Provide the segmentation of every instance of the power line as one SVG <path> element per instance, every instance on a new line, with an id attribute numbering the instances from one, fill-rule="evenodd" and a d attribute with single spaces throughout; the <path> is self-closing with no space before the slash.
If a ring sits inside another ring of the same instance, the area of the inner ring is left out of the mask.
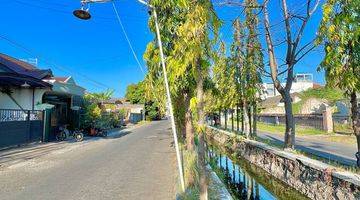
<path id="1" fill-rule="evenodd" d="M 124 35 L 132 52 L 133 55 L 142 73 L 145 75 L 145 73 L 136 54 L 130 41 L 123 25 L 119 15 L 116 7 L 115 2 L 112 2 L 113 8 L 115 12 L 116 16 L 121 28 Z"/>
<path id="2" fill-rule="evenodd" d="M 12 45 L 24 51 L 28 54 L 35 57 L 39 58 L 45 62 L 46 63 L 53 66 L 58 69 L 62 71 L 66 72 L 70 74 L 75 74 L 80 76 L 84 78 L 83 79 L 94 84 L 94 85 L 102 87 L 107 89 L 111 88 L 111 87 L 92 79 L 85 75 L 78 72 L 75 72 L 72 70 L 63 66 L 61 66 L 57 64 L 53 61 L 51 61 L 45 57 L 38 54 L 24 46 L 14 41 L 3 35 L 0 35 L 0 38 L 8 42 Z"/>

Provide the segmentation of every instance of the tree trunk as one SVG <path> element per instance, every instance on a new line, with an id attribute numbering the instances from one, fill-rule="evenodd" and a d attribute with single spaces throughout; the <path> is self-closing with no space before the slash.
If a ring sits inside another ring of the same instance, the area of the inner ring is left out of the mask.
<path id="1" fill-rule="evenodd" d="M 221 129 L 221 108 L 219 111 L 219 126 Z"/>
<path id="2" fill-rule="evenodd" d="M 250 105 L 248 106 L 249 110 L 248 108 L 249 122 L 249 136 L 252 137 L 253 135 L 253 131 L 252 133 L 253 127 L 252 119 L 253 113 L 252 105 Z"/>
<path id="3" fill-rule="evenodd" d="M 227 113 L 227 109 L 225 109 L 225 130 L 227 130 L 227 117 L 228 117 Z"/>
<path id="4" fill-rule="evenodd" d="M 243 101 L 243 126 L 244 124 L 243 129 L 244 127 L 243 132 L 245 134 L 246 138 L 249 138 L 250 130 L 249 120 L 248 109 L 248 105 L 246 101 Z"/>
<path id="5" fill-rule="evenodd" d="M 232 128 L 231 129 L 233 133 L 234 130 L 234 117 L 233 108 L 231 111 L 231 124 Z"/>
<path id="6" fill-rule="evenodd" d="M 241 112 L 241 131 L 243 135 L 244 133 L 244 107 L 242 104 L 241 109 L 242 107 Z"/>
<path id="7" fill-rule="evenodd" d="M 282 95 L 283 101 L 284 99 L 285 109 L 285 122 L 286 128 L 285 132 L 284 147 L 286 149 L 294 149 L 295 141 L 295 123 L 292 108 L 292 102 L 291 98 L 290 93 L 289 91 L 285 91 Z"/>
<path id="8" fill-rule="evenodd" d="M 257 135 L 257 106 L 258 105 L 254 104 L 253 109 L 253 132 L 252 130 L 253 134 L 253 137 L 256 137 Z"/>
<path id="9" fill-rule="evenodd" d="M 192 121 L 192 114 L 191 110 L 190 105 L 191 96 L 190 95 L 186 93 L 185 96 L 185 104 L 186 108 L 185 115 L 185 126 L 186 144 L 187 150 L 194 150 L 194 131 Z"/>
<path id="10" fill-rule="evenodd" d="M 207 200 L 208 198 L 207 185 L 206 169 L 206 165 L 204 147 L 205 139 L 204 134 L 205 130 L 204 121 L 204 93 L 203 88 L 204 80 L 203 75 L 202 68 L 200 64 L 197 64 L 197 95 L 197 99 L 198 121 L 199 130 L 198 137 L 199 142 L 198 151 L 198 161 L 199 167 L 200 195 L 200 200 Z"/>
<path id="11" fill-rule="evenodd" d="M 358 152 L 356 154 L 357 162 L 357 166 L 360 167 L 360 116 L 357 99 L 356 91 L 355 90 L 351 93 L 351 97 L 350 101 L 351 105 L 351 110 L 352 126 L 354 133 L 356 137 L 357 141 Z"/>
<path id="12" fill-rule="evenodd" d="M 239 132 L 239 107 L 237 104 L 236 111 L 236 118 L 237 120 L 236 119 L 237 123 L 237 132 Z"/>

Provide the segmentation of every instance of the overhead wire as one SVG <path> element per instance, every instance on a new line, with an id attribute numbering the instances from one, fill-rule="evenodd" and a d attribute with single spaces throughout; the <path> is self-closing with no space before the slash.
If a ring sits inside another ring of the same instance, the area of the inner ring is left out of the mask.
<path id="1" fill-rule="evenodd" d="M 131 42 L 124 27 L 120 17 L 118 11 L 116 7 L 115 2 L 112 2 L 112 5 L 117 18 L 118 22 L 125 37 L 128 44 L 135 59 L 138 65 L 138 66 L 143 74 L 145 75 L 145 71 L 143 70 L 142 65 L 141 65 L 139 60 L 135 52 Z"/>
<path id="2" fill-rule="evenodd" d="M 43 56 L 36 53 L 32 50 L 7 37 L 3 35 L 0 35 L 0 38 L 6 41 L 10 44 L 20 49 L 21 49 L 28 54 L 32 56 L 36 57 L 40 59 L 44 62 L 60 70 L 70 74 L 71 75 L 76 75 L 80 76 L 85 80 L 86 80 L 91 83 L 92 83 L 97 86 L 99 86 L 106 89 L 112 89 L 112 88 L 104 84 L 92 79 L 85 75 L 78 72 L 76 72 L 66 67 L 59 65 L 53 61 Z"/>

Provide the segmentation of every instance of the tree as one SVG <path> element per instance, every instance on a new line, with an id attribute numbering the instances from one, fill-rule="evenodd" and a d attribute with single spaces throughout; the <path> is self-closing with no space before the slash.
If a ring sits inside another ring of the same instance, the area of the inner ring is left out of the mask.
<path id="1" fill-rule="evenodd" d="M 140 82 L 136 84 L 131 84 L 127 86 L 125 97 L 130 103 L 135 104 L 144 104 L 145 102 L 145 95 L 144 83 L 142 82 Z"/>
<path id="2" fill-rule="evenodd" d="M 144 104 L 145 106 L 145 114 L 149 120 L 157 120 L 161 118 L 162 116 L 159 103 L 156 98 L 150 98 L 145 94 L 146 92 L 146 82 L 144 81 L 140 81 L 139 83 L 135 84 L 131 84 L 127 87 L 125 96 L 128 101 L 133 104 Z"/>
<path id="3" fill-rule="evenodd" d="M 246 0 L 245 3 L 247 5 L 245 8 L 245 23 L 244 25 L 247 31 L 246 36 L 246 45 L 245 68 L 245 84 L 245 96 L 249 104 L 250 108 L 249 117 L 250 121 L 252 121 L 251 125 L 250 130 L 252 137 L 256 136 L 257 109 L 257 105 L 259 101 L 259 97 L 261 92 L 261 73 L 264 69 L 263 58 L 263 54 L 261 50 L 261 45 L 259 40 L 258 27 L 258 19 L 255 8 L 259 6 L 256 0 Z"/>
<path id="4" fill-rule="evenodd" d="M 236 98 L 237 94 L 235 80 L 235 67 L 231 65 L 230 60 L 226 55 L 226 47 L 224 42 L 221 42 L 220 45 L 219 50 L 215 58 L 215 61 L 213 69 L 213 79 L 215 86 L 217 90 L 216 101 L 216 108 L 221 111 L 225 109 L 227 114 L 227 109 L 232 108 L 236 105 L 237 101 Z M 227 116 L 225 116 L 225 120 L 227 120 Z M 225 125 L 227 129 L 227 125 L 225 121 Z"/>
<path id="5" fill-rule="evenodd" d="M 245 68 L 246 62 L 246 52 L 244 42 L 245 35 L 244 34 L 244 30 L 240 21 L 240 19 L 236 19 L 234 23 L 234 34 L 233 43 L 231 48 L 232 54 L 232 65 L 236 70 L 236 79 L 235 77 L 237 92 L 239 94 L 238 99 L 238 106 L 240 104 L 242 117 L 241 116 L 242 126 L 242 131 L 248 138 L 250 133 L 250 129 L 248 111 L 248 101 L 245 90 L 247 77 L 246 66 Z"/>
<path id="6" fill-rule="evenodd" d="M 212 48 L 214 43 L 214 39 L 210 38 L 210 30 L 213 30 L 213 35 L 217 36 L 217 31 L 220 24 L 216 16 L 211 3 L 209 0 L 192 0 L 190 1 L 183 1 L 184 15 L 184 20 L 177 30 L 178 35 L 174 46 L 173 56 L 179 63 L 176 71 L 179 75 L 184 74 L 185 71 L 189 71 L 194 78 L 196 85 L 196 97 L 194 100 L 196 101 L 197 121 L 198 149 L 198 159 L 200 175 L 200 199 L 207 199 L 207 185 L 205 165 L 204 133 L 205 129 L 204 118 L 205 118 L 204 111 L 204 93 L 205 81 L 209 75 L 210 60 L 213 58 Z"/>
<path id="7" fill-rule="evenodd" d="M 271 33 L 271 28 L 268 7 L 269 0 L 265 0 L 262 9 L 264 13 L 264 19 L 263 19 L 265 30 L 265 35 L 267 47 L 267 51 L 269 59 L 270 73 L 267 73 L 271 78 L 277 91 L 278 91 L 284 100 L 285 108 L 285 126 L 286 124 L 284 144 L 285 148 L 293 149 L 295 144 L 295 124 L 292 107 L 292 100 L 290 94 L 290 92 L 294 78 L 294 67 L 301 59 L 315 47 L 314 40 L 306 43 L 302 41 L 304 30 L 309 20 L 318 7 L 319 0 L 306 0 L 305 9 L 305 15 L 297 12 L 290 12 L 288 9 L 288 5 L 286 0 L 281 0 L 281 11 L 283 14 L 284 30 L 284 34 L 287 38 L 283 41 L 286 45 L 285 63 L 282 65 L 278 65 L 278 60 L 275 54 L 275 50 L 276 44 L 274 44 L 274 39 Z M 282 74 L 286 76 L 286 81 L 285 85 L 282 85 L 279 78 Z M 285 70 L 282 70 L 281 66 L 285 66 Z M 294 27 L 300 27 L 297 29 Z"/>
<path id="8" fill-rule="evenodd" d="M 333 87 L 338 87 L 344 91 L 346 95 L 350 97 L 351 109 L 352 125 L 354 133 L 357 139 L 358 152 L 357 154 L 358 161 L 357 163 L 360 168 L 360 113 L 357 100 L 357 95 L 360 91 L 360 10 L 360 2 L 356 0 L 330 0 L 323 6 L 323 18 L 319 30 L 319 38 L 318 43 L 325 42 L 325 57 L 321 64 L 320 69 L 325 69 L 327 84 Z"/>

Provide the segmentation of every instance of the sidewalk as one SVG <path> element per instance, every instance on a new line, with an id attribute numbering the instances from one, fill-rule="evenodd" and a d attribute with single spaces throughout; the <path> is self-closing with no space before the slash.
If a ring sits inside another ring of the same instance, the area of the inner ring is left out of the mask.
<path id="1" fill-rule="evenodd" d="M 337 162 L 344 165 L 351 166 L 356 166 L 356 162 L 355 153 L 357 152 L 357 148 L 356 143 L 352 144 L 347 143 L 343 142 L 339 142 L 329 141 L 321 135 L 312 135 L 310 136 L 296 136 L 295 149 L 302 151 L 306 153 L 311 154 L 324 159 L 331 162 Z M 284 143 L 284 135 L 280 133 L 278 134 L 271 133 L 258 131 L 257 136 L 271 143 L 282 146 Z M 229 128 L 228 126 L 228 130 L 231 130 L 231 123 Z M 221 126 L 224 128 L 224 125 Z"/>
<path id="2" fill-rule="evenodd" d="M 129 133 L 135 126 L 132 126 L 125 129 L 115 129 L 110 131 L 107 138 L 97 137 L 92 137 L 86 136 L 82 142 L 77 142 L 72 139 L 60 142 L 56 142 L 36 143 L 7 149 L 0 151 L 0 170 L 7 167 L 18 164 L 25 161 L 42 157 L 42 156 L 54 153 L 62 153 L 67 152 L 99 140 L 114 138 L 120 137 Z"/>

